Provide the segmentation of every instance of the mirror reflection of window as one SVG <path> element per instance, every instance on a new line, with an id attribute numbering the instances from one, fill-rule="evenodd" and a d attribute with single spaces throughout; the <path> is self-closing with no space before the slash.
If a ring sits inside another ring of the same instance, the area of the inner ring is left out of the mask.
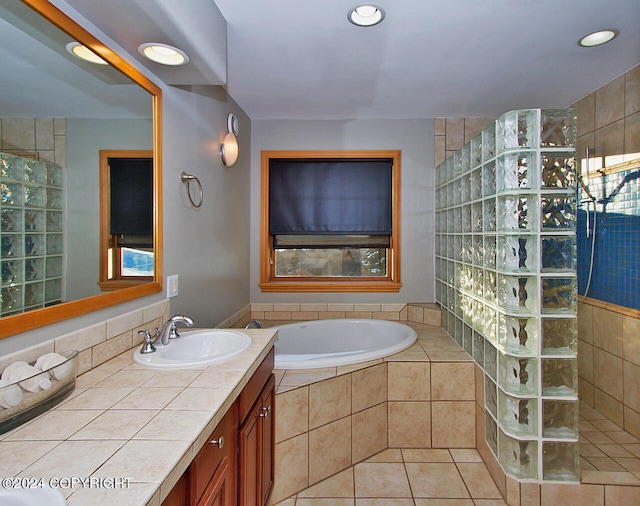
<path id="1" fill-rule="evenodd" d="M 101 151 L 101 263 L 99 284 L 103 290 L 111 290 L 121 287 L 124 282 L 133 284 L 152 280 L 154 275 L 153 227 L 153 158 L 149 151 Z"/>

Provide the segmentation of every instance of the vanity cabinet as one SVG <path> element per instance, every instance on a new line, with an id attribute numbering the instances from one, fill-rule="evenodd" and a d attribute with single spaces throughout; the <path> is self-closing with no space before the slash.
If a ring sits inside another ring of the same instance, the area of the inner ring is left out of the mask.
<path id="1" fill-rule="evenodd" d="M 193 460 L 189 468 L 189 505 L 208 506 L 214 505 L 225 506 L 234 506 L 236 493 L 235 469 L 236 465 L 237 407 L 235 403 L 225 415 L 223 419 L 213 432 L 201 450 Z"/>
<path id="2" fill-rule="evenodd" d="M 274 354 L 273 348 L 260 365 L 231 407 L 163 502 L 163 506 L 265 506 L 273 485 L 274 467 L 274 417 L 275 379 L 273 374 Z"/>
<path id="3" fill-rule="evenodd" d="M 237 402 L 240 427 L 238 435 L 238 506 L 265 506 L 273 485 L 274 471 L 274 455 L 275 427 L 274 422 L 275 378 L 273 374 L 274 354 L 273 349 L 254 374 L 240 395 Z"/>
<path id="4" fill-rule="evenodd" d="M 239 452 L 239 484 L 239 506 L 265 506 L 273 485 L 274 470 L 273 455 L 274 432 L 275 426 L 273 421 L 274 411 L 275 377 L 271 374 L 251 409 L 240 427 L 238 436 Z"/>

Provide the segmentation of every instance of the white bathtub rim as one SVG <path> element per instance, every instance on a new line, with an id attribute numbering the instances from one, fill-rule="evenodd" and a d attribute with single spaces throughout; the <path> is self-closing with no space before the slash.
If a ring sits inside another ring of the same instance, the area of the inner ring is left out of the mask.
<path id="1" fill-rule="evenodd" d="M 381 349 L 367 350 L 358 350 L 334 352 L 329 352 L 318 354 L 288 354 L 286 360 L 277 354 L 277 340 L 274 370 L 294 370 L 315 369 L 351 365 L 372 361 L 390 356 L 405 350 L 414 345 L 417 340 L 417 332 L 411 327 L 401 322 L 371 319 L 331 319 L 329 320 L 315 320 L 295 322 L 276 326 L 272 328 L 291 327 L 301 325 L 321 325 L 325 323 L 356 323 L 377 324 L 392 327 L 402 327 L 401 329 L 406 335 L 401 341 Z"/>

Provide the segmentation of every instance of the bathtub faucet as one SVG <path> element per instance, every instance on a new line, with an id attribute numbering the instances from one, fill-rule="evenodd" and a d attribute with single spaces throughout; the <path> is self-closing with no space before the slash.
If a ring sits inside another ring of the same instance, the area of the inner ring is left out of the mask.
<path id="1" fill-rule="evenodd" d="M 245 325 L 244 329 L 248 329 L 255 328 L 259 329 L 262 328 L 261 322 L 257 320 L 251 320 Z"/>
<path id="2" fill-rule="evenodd" d="M 188 327 L 192 327 L 194 323 L 193 319 L 187 316 L 183 315 L 174 315 L 167 321 L 160 332 L 159 337 L 161 344 L 165 345 L 169 344 L 169 340 L 180 337 L 180 336 L 177 330 L 176 323 L 181 323 Z"/>

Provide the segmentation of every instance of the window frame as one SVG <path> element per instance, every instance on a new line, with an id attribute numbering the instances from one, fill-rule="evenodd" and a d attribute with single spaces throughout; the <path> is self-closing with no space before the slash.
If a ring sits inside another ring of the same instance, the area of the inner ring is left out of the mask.
<path id="1" fill-rule="evenodd" d="M 123 276 L 121 270 L 121 248 L 114 246 L 118 243 L 116 236 L 110 233 L 110 196 L 111 190 L 109 160 L 116 158 L 141 159 L 154 159 L 154 150 L 99 150 L 100 188 L 100 264 L 98 285 L 102 291 L 112 291 L 148 283 L 153 280 L 155 276 Z M 114 274 L 109 278 L 110 266 Z"/>
<path id="2" fill-rule="evenodd" d="M 400 196 L 401 170 L 401 150 L 262 150 L 261 155 L 261 194 L 260 217 L 260 279 L 259 286 L 263 292 L 399 292 L 402 285 L 400 278 Z M 275 254 L 272 238 L 269 232 L 269 166 L 272 159 L 316 160 L 321 159 L 347 160 L 392 159 L 392 231 L 387 261 L 388 265 L 387 276 L 382 279 L 378 277 L 318 277 L 284 278 L 275 276 Z"/>

